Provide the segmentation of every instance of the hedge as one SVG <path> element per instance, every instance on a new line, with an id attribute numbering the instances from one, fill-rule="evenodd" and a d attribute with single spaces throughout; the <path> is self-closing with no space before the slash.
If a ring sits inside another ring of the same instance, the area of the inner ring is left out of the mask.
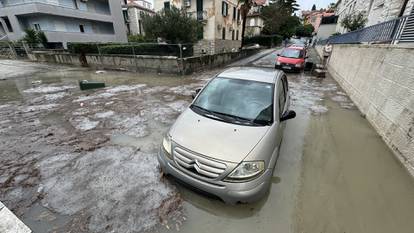
<path id="1" fill-rule="evenodd" d="M 266 46 L 269 47 L 280 45 L 282 42 L 282 37 L 279 35 L 258 35 L 260 36 L 246 37 L 244 40 L 246 45 L 253 44 L 258 44 L 262 46 Z"/>
<path id="2" fill-rule="evenodd" d="M 89 54 L 98 54 L 125 55 L 147 55 L 170 56 L 180 56 L 180 51 L 178 45 L 163 44 L 130 44 L 126 43 L 124 44 L 110 43 L 102 44 L 80 43 L 68 43 L 68 49 L 71 53 L 82 54 L 80 53 Z M 183 57 L 193 56 L 193 45 L 182 45 L 186 48 L 183 52 Z"/>

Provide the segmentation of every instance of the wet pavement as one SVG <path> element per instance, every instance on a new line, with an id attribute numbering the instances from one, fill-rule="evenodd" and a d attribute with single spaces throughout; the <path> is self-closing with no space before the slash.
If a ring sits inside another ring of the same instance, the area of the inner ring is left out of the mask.
<path id="1" fill-rule="evenodd" d="M 220 68 L 183 77 L 110 71 L 98 72 L 88 69 L 0 60 L 0 71 L 4 80 L 0 82 L 0 199 L 35 232 L 247 232 L 319 232 L 411 232 L 414 227 L 410 214 L 414 212 L 414 182 L 367 121 L 332 78 L 319 79 L 306 74 L 288 74 L 292 101 L 291 108 L 297 112 L 297 118 L 288 122 L 270 192 L 258 203 L 229 206 L 218 200 L 194 192 L 171 179 L 162 178 L 155 155 L 163 135 L 179 114 L 190 102 L 192 91 L 206 83 Z M 269 50 L 248 59 L 236 62 L 232 65 L 253 65 L 273 67 L 276 53 Z M 106 82 L 107 88 L 80 92 L 77 82 L 85 79 Z"/>

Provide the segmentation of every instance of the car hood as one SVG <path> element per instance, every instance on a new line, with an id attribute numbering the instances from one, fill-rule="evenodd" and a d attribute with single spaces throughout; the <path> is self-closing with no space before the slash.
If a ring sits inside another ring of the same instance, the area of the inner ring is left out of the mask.
<path id="1" fill-rule="evenodd" d="M 278 57 L 278 61 L 282 63 L 292 64 L 296 64 L 301 63 L 305 60 L 301 58 L 292 58 L 282 57 Z"/>
<path id="2" fill-rule="evenodd" d="M 261 127 L 239 125 L 223 122 L 205 117 L 198 114 L 187 108 L 179 117 L 170 130 L 170 134 L 174 142 L 190 150 L 208 157 L 214 158 L 220 160 L 237 163 L 241 162 L 257 144 L 263 137 L 269 129 L 269 126 L 259 126 Z"/>

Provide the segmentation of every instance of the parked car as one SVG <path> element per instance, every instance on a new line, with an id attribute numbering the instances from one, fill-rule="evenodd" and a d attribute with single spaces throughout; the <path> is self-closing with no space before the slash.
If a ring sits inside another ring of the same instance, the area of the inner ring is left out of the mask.
<path id="1" fill-rule="evenodd" d="M 305 61 L 307 57 L 306 54 L 306 49 L 301 47 L 289 47 L 282 50 L 281 54 L 277 54 L 278 56 L 276 60 L 275 68 L 277 69 L 281 69 L 287 71 L 295 71 L 300 72 L 304 67 L 306 61 Z"/>
<path id="2" fill-rule="evenodd" d="M 294 118 L 297 114 L 289 109 L 290 100 L 287 77 L 282 71 L 265 68 L 238 67 L 228 69 L 214 77 L 194 98 L 193 102 L 178 118 L 164 137 L 158 156 L 159 163 L 164 174 L 168 174 L 195 188 L 217 196 L 227 203 L 252 202 L 261 198 L 267 191 L 271 183 L 271 179 L 278 156 L 286 120 Z"/>

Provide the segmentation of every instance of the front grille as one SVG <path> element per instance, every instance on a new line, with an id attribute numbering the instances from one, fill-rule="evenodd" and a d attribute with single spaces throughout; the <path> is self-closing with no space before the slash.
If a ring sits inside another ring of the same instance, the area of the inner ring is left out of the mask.
<path id="1" fill-rule="evenodd" d="M 226 170 L 227 166 L 223 163 L 215 161 L 205 158 L 183 149 L 179 147 L 175 147 L 173 155 L 174 155 L 174 160 L 176 163 L 178 165 L 189 172 L 209 178 L 213 179 L 218 177 Z"/>

